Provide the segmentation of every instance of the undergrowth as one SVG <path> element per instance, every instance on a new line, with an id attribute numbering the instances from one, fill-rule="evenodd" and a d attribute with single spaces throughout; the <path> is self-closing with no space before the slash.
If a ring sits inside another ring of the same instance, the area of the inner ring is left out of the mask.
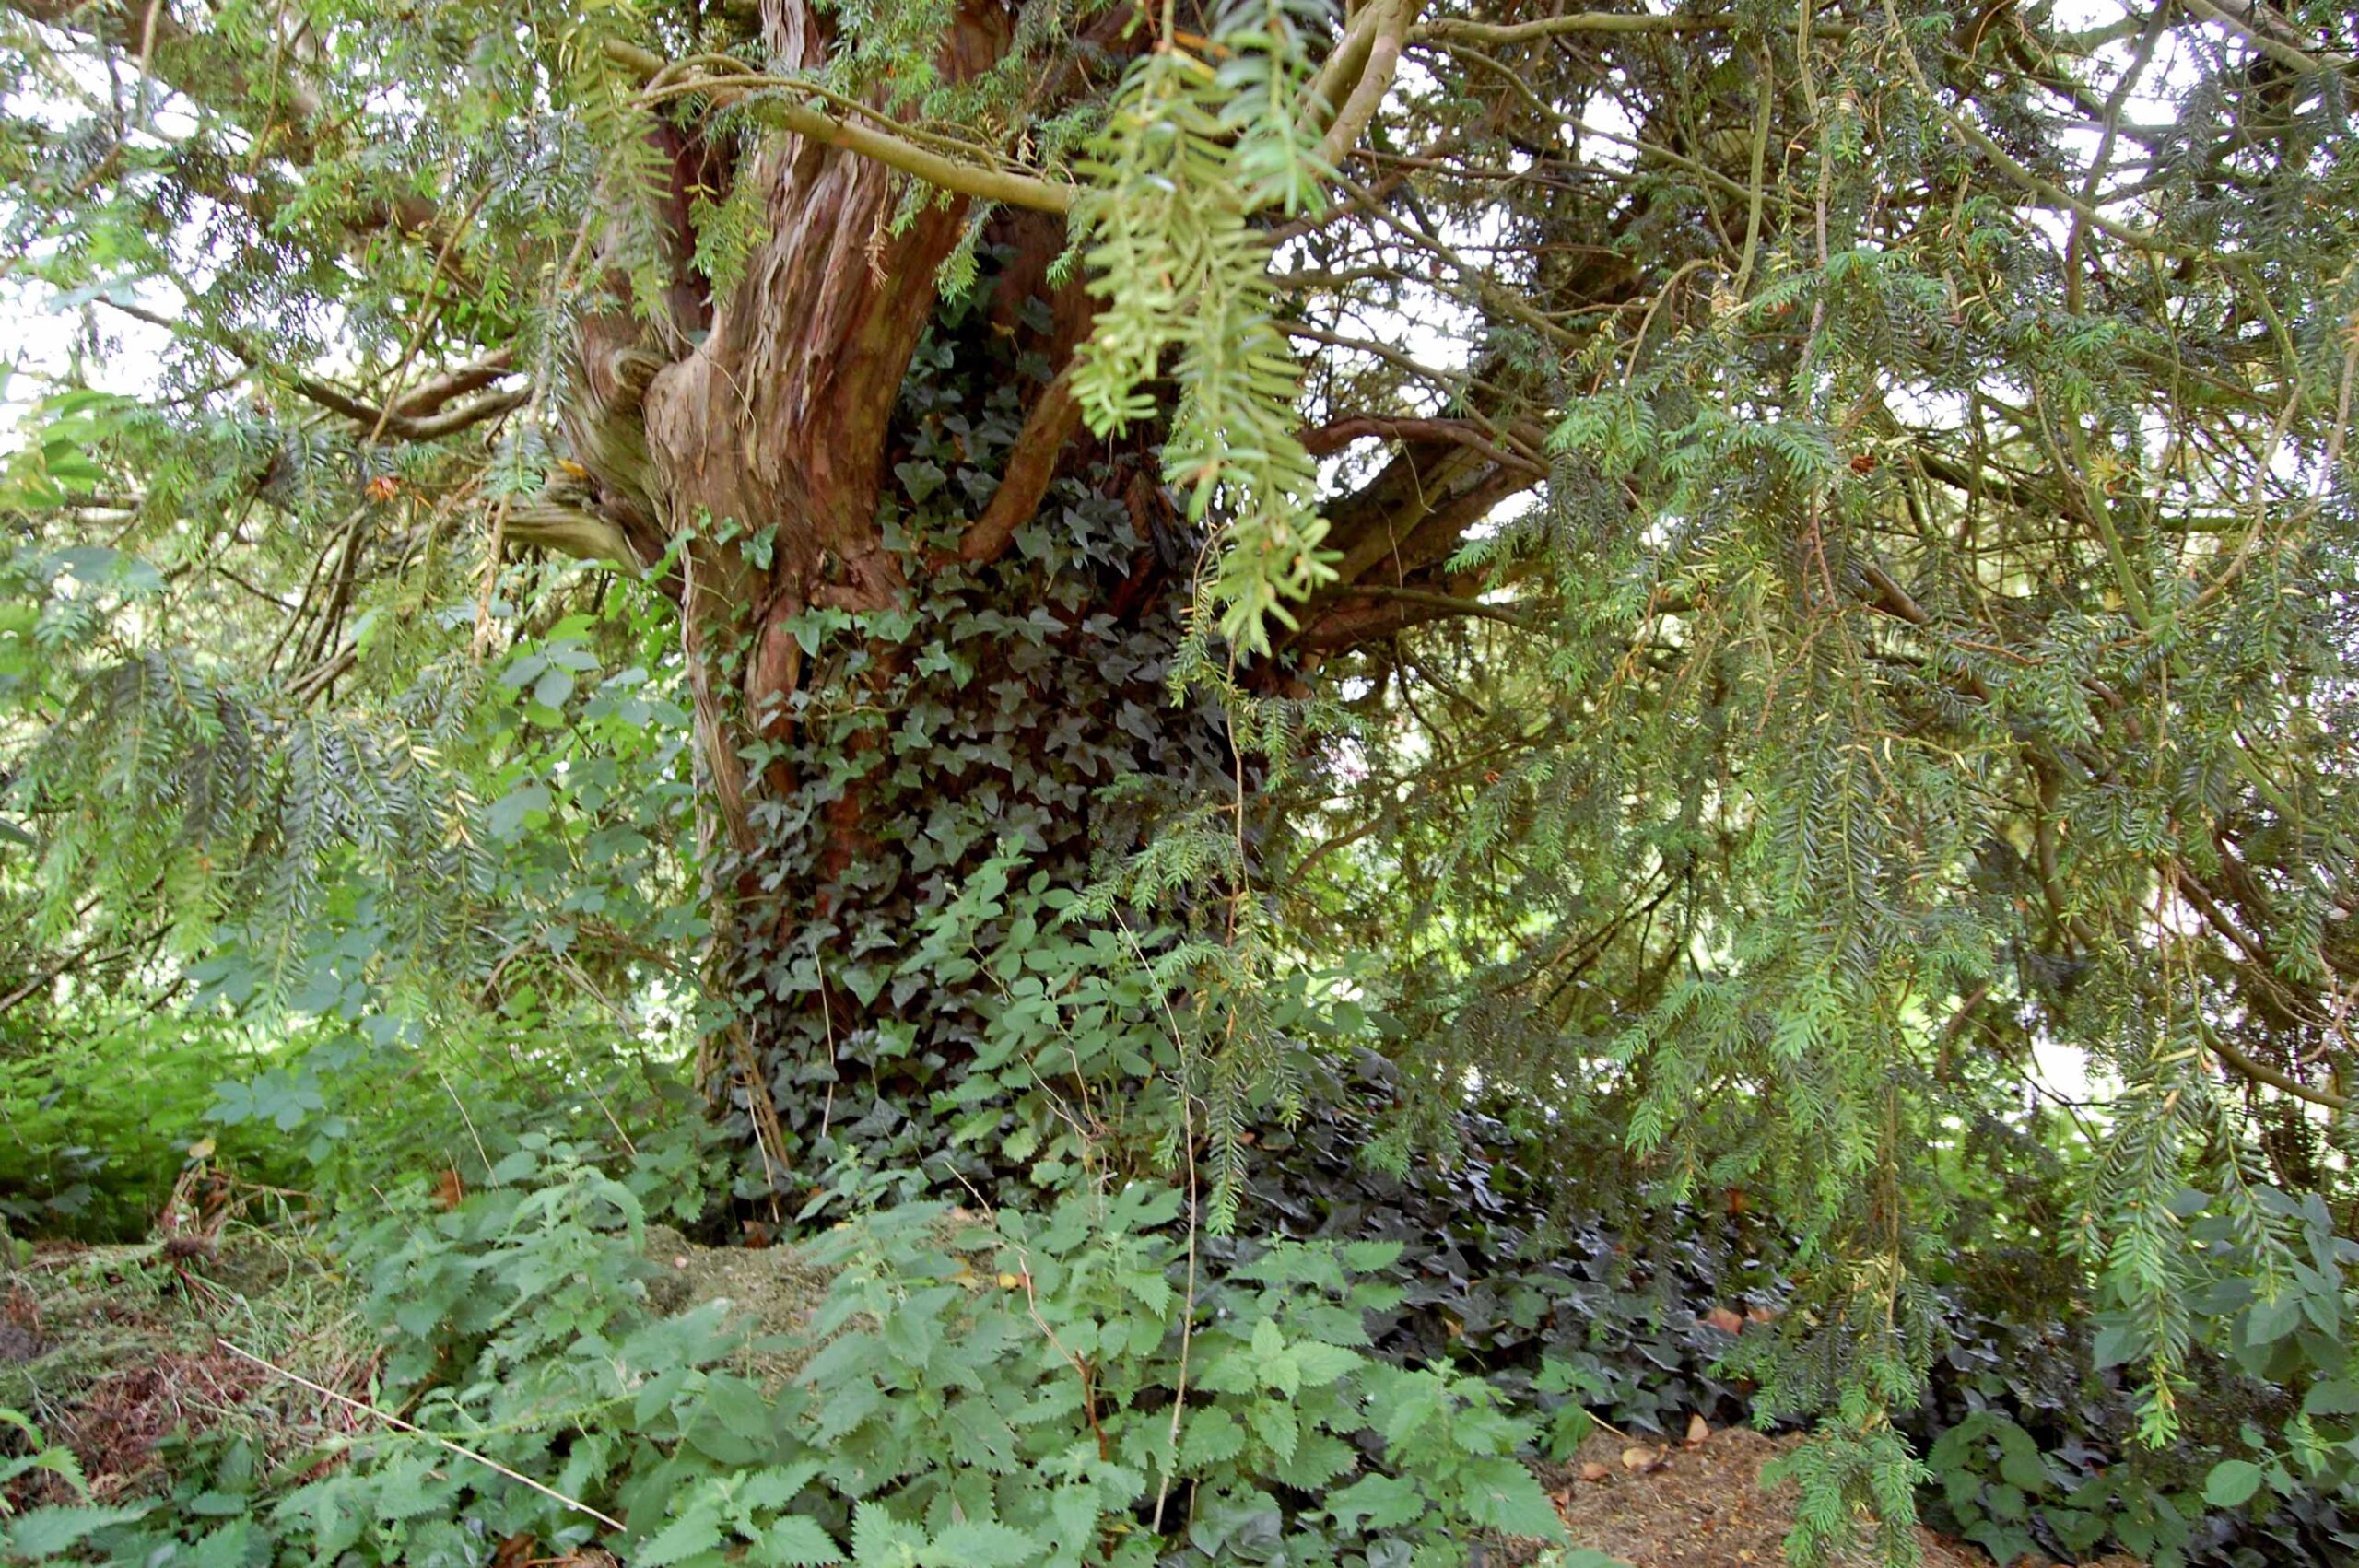
<path id="1" fill-rule="evenodd" d="M 896 1176 L 847 1164 L 821 1209 L 843 1216 L 789 1247 L 701 1246 L 734 1183 L 711 1129 L 681 1102 L 575 1075 L 537 1100 L 543 1131 L 482 1096 L 443 1094 L 452 1134 L 423 1169 L 372 1169 L 346 1146 L 352 1112 L 388 1085 L 364 1071 L 320 1080 L 318 1061 L 275 1066 L 280 1087 L 216 1095 L 205 1126 L 232 1131 L 311 1072 L 322 1101 L 289 1117 L 288 1142 L 323 1148 L 320 1208 L 245 1178 L 207 1141 L 184 1156 L 157 1237 L 131 1246 L 16 1247 L 0 1315 L 0 1406 L 8 1416 L 8 1558 L 255 1568 L 276 1562 L 505 1564 L 612 1550 L 636 1568 L 757 1563 L 1463 1562 L 1470 1540 L 1553 1537 L 1557 1520 L 1525 1462 L 1569 1456 L 1598 1419 L 1651 1424 L 1654 1411 L 1743 1389 L 1720 1355 L 1737 1341 L 1679 1301 L 1728 1289 L 1737 1260 L 1699 1244 L 1650 1292 L 1603 1246 L 1561 1286 L 1531 1270 L 1436 1293 L 1429 1243 L 1191 1237 L 1180 1188 L 1109 1179 L 1030 1211 L 898 1202 Z M 2210 1396 L 2250 1409 L 2211 1449 L 2142 1457 L 2107 1445 L 2127 1418 L 2089 1336 L 1958 1301 L 1922 1435 L 1934 1513 L 2005 1562 L 2038 1549 L 2083 1554 L 2130 1542 L 2154 1562 L 2330 1562 L 2337 1516 L 2283 1477 L 2232 1457 L 2276 1411 L 2266 1377 L 2292 1375 L 2308 1428 L 2330 1441 L 2351 1384 L 2295 1363 L 2327 1355 L 2314 1302 L 2280 1352 L 2211 1359 Z M 1435 1310 L 1460 1326 L 1438 1356 L 1417 1352 L 1415 1325 Z M 2223 1346 L 2250 1344 L 2255 1302 L 2220 1319 Z M 1577 1337 L 1546 1327 L 1571 1302 L 1590 1316 Z M 1775 1317 L 1775 1289 L 1753 1291 L 1754 1318 Z M 2323 1269 L 2344 1261 L 2330 1230 L 2319 1232 Z M 1581 1232 L 1553 1256 L 1581 1258 Z"/>
<path id="2" fill-rule="evenodd" d="M 10 1276 L 35 1352 L 8 1367 L 0 1399 L 99 1459 L 91 1484 L 70 1487 L 53 1466 L 18 1477 L 6 1546 L 13 1559 L 252 1566 L 276 1561 L 471 1563 L 607 1547 L 636 1565 L 1319 1561 L 1386 1565 L 1444 1560 L 1473 1533 L 1553 1538 L 1554 1511 L 1522 1463 L 1541 1433 L 1482 1379 L 1447 1365 L 1402 1366 L 1371 1356 L 1368 1323 L 1400 1304 L 1396 1243 L 1273 1242 L 1194 1281 L 1180 1191 L 1153 1183 L 1080 1192 L 1036 1214 L 875 1202 L 877 1182 L 842 1195 L 851 1215 L 797 1249 L 792 1266 L 816 1284 L 806 1312 L 780 1334 L 714 1300 L 663 1309 L 669 1258 L 648 1254 L 650 1220 L 693 1219 L 711 1195 L 703 1124 L 684 1117 L 663 1129 L 599 1140 L 481 1127 L 476 1159 L 350 1195 L 317 1227 L 258 1228 L 189 1207 L 186 1234 L 132 1247 L 46 1248 Z"/>

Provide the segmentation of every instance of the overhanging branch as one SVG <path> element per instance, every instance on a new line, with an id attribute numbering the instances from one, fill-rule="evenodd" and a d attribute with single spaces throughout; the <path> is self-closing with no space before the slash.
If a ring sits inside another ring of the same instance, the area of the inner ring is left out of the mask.
<path id="1" fill-rule="evenodd" d="M 1070 210 L 1080 187 L 948 157 L 891 134 L 840 119 L 809 104 L 780 97 L 765 105 L 765 111 L 783 128 L 807 139 L 850 150 L 949 192 L 1009 206 L 1062 214 Z M 735 102 L 755 92 L 809 90 L 806 81 L 756 73 L 723 75 L 672 63 L 655 53 L 615 39 L 602 45 L 605 57 L 635 76 L 648 89 L 651 102 L 697 92 L 722 103 Z"/>

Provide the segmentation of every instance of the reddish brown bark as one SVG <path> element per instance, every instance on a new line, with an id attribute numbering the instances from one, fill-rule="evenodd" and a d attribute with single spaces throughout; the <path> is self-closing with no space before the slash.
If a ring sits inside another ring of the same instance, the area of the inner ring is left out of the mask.
<path id="1" fill-rule="evenodd" d="M 1013 448 L 979 474 L 998 486 L 962 527 L 922 557 L 889 549 L 879 509 L 918 434 L 897 418 L 913 353 L 939 310 L 935 274 L 969 219 L 965 200 L 941 196 L 903 223 L 904 179 L 851 151 L 784 135 L 732 169 L 690 134 L 667 128 L 661 143 L 676 185 L 661 216 L 672 232 L 674 281 L 651 313 L 612 308 L 584 322 L 567 431 L 586 478 L 564 500 L 617 531 L 644 563 L 687 534 L 677 580 L 700 756 L 723 854 L 717 857 L 715 977 L 748 1022 L 732 1052 L 776 1092 L 771 1126 L 804 1138 L 827 1126 L 846 1041 L 889 1012 L 949 1023 L 916 1058 L 867 1059 L 868 1092 L 922 1097 L 960 1053 L 962 998 L 954 989 L 885 1000 L 844 989 L 843 977 L 940 903 L 1007 825 L 1022 825 L 1039 866 L 1078 886 L 1098 851 L 1120 854 L 1198 789 L 1232 790 L 1238 766 L 1216 713 L 1172 708 L 1160 682 L 1178 638 L 1198 549 L 1162 494 L 1154 441 L 1136 430 L 1118 446 L 1086 437 L 1062 370 L 1090 328 L 1092 298 L 1079 281 L 1048 281 L 1068 238 L 1062 219 L 1025 211 L 992 219 L 990 316 L 960 350 L 1017 373 L 981 389 L 1032 388 Z M 1369 488 L 1336 508 L 1334 543 L 1346 556 L 1341 585 L 1433 583 L 1460 531 L 1534 472 L 1453 426 L 1435 422 L 1380 432 L 1408 441 Z M 806 609 L 871 612 L 929 603 L 1030 630 L 964 641 L 974 676 L 954 687 L 913 669 L 914 648 L 969 636 L 943 629 L 903 645 L 855 636 L 806 649 L 793 629 Z M 769 227 L 737 282 L 717 299 L 695 285 L 687 191 L 755 181 Z M 1308 607 L 1299 651 L 1322 654 L 1446 611 L 1345 592 Z M 992 0 L 965 0 L 938 66 L 953 81 L 989 68 L 1011 43 L 1011 13 Z M 766 0 L 764 32 L 781 66 L 823 63 L 825 30 L 804 0 Z M 1089 535 L 1093 565 L 1040 567 L 1011 548 L 1059 484 L 1061 536 Z M 947 716 L 942 747 L 905 752 L 887 729 L 842 722 L 847 708 L 895 712 L 915 694 Z M 1096 809 L 1093 791 L 1126 770 L 1156 775 L 1164 803 Z M 967 809 L 964 847 L 935 850 L 923 825 L 945 797 Z M 1277 663 L 1252 673 L 1257 688 L 1278 689 L 1287 672 Z"/>
<path id="2" fill-rule="evenodd" d="M 741 850 L 751 847 L 745 814 L 753 786 L 741 753 L 745 737 L 775 738 L 802 673 L 801 652 L 783 623 L 811 604 L 872 611 L 893 603 L 905 584 L 899 564 L 884 549 L 875 513 L 888 419 L 913 348 L 935 305 L 934 274 L 968 219 L 963 198 L 939 199 L 895 231 L 907 183 L 884 167 L 840 149 L 785 135 L 734 176 L 760 183 L 769 231 L 734 289 L 715 305 L 703 341 L 651 375 L 641 409 L 651 500 L 672 532 L 698 530 L 687 553 L 686 629 L 699 737 L 723 827 Z M 946 79 L 964 80 L 992 64 L 1009 43 L 1010 18 L 992 0 L 968 0 L 937 63 Z M 780 65 L 815 69 L 825 62 L 825 29 L 802 0 L 773 0 L 763 7 L 765 35 Z M 722 666 L 741 638 L 747 651 L 734 683 Z M 768 542 L 766 564 L 745 546 L 757 534 Z"/>

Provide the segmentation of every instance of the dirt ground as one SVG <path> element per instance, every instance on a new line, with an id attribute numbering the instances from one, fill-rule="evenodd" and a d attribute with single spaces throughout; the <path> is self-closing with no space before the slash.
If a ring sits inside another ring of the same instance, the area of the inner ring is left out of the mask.
<path id="1" fill-rule="evenodd" d="M 1772 1439 L 1747 1428 L 1729 1428 L 1686 1443 L 1632 1443 L 1608 1432 L 1593 1434 L 1572 1464 L 1551 1468 L 1542 1475 L 1575 1546 L 1601 1551 L 1637 1568 L 1769 1568 L 1785 1561 L 1780 1543 L 1794 1523 L 1795 1483 L 1789 1481 L 1766 1492 L 1757 1484 L 1762 1465 L 1803 1439 L 1799 1435 Z M 1950 1541 L 1919 1528 L 1925 1568 L 1991 1568 L 1989 1558 L 1977 1548 Z M 2113 1556 L 2085 1568 L 2140 1568 L 2129 1559 Z"/>

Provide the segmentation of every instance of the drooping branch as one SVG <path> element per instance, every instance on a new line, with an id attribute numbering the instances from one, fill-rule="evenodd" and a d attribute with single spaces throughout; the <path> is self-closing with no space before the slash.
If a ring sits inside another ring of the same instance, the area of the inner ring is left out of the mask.
<path id="1" fill-rule="evenodd" d="M 643 567 L 624 528 L 554 487 L 512 504 L 504 521 L 504 532 L 508 543 L 548 549 L 583 560 L 614 563 L 636 577 Z"/>
<path id="2" fill-rule="evenodd" d="M 0 0 L 0 6 L 41 27 L 83 41 L 106 53 L 110 72 L 145 76 L 189 103 L 231 125 L 254 145 L 245 181 L 234 182 L 205 179 L 183 168 L 174 177 L 197 194 L 246 213 L 257 225 L 267 229 L 300 203 L 264 171 L 264 158 L 300 171 L 318 160 L 335 114 L 304 69 L 304 50 L 276 47 L 266 58 L 241 57 L 235 41 L 217 30 L 194 29 L 181 21 L 164 0 L 143 5 L 118 0 Z M 405 189 L 362 204 L 343 221 L 357 240 L 391 229 L 448 252 L 451 238 L 445 216 L 431 197 Z"/>

